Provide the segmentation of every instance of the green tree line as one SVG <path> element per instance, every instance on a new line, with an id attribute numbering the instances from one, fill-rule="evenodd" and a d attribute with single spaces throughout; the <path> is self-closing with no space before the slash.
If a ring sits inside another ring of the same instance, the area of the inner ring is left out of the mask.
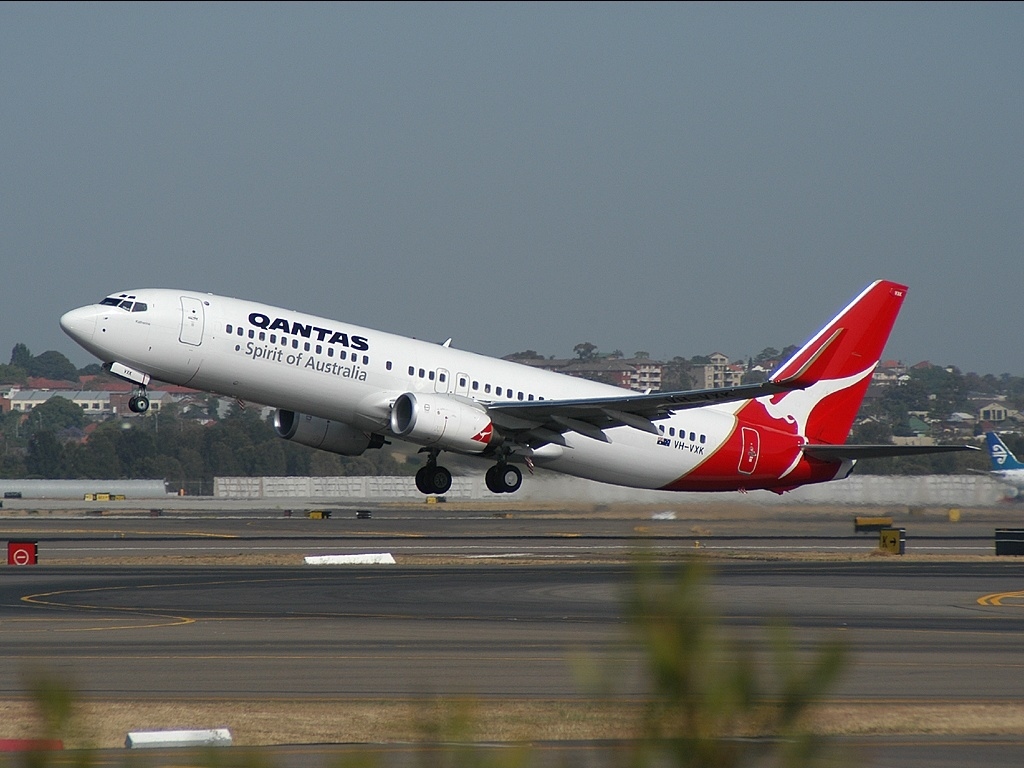
<path id="1" fill-rule="evenodd" d="M 171 489 L 182 489 L 191 494 L 211 494 L 215 476 L 322 476 L 411 474 L 416 468 L 385 450 L 372 450 L 359 457 L 342 457 L 278 439 L 270 423 L 259 416 L 259 409 L 233 408 L 226 418 L 208 425 L 180 415 L 178 407 L 173 404 L 141 418 L 107 420 L 97 425 L 85 441 L 80 438 L 86 420 L 81 408 L 65 398 L 56 395 L 34 409 L 22 423 L 22 413 L 6 414 L 0 422 L 0 477 L 59 479 L 165 479 Z"/>

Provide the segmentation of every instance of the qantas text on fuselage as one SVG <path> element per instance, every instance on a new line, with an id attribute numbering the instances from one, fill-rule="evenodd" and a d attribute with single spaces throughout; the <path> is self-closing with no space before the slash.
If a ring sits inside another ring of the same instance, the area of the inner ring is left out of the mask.
<path id="1" fill-rule="evenodd" d="M 426 457 L 415 483 L 422 493 L 444 493 L 450 488 L 452 475 L 438 460 L 444 451 L 487 458 L 486 485 L 495 493 L 515 492 L 522 482 L 521 464 L 630 487 L 685 491 L 785 491 L 802 485 L 847 477 L 859 457 L 961 450 L 958 446 L 845 446 L 845 441 L 904 298 L 906 286 L 878 280 L 865 289 L 763 383 L 715 389 L 643 394 L 426 342 L 244 300 L 172 289 L 142 289 L 114 294 L 61 316 L 61 327 L 113 373 L 138 385 L 129 406 L 138 413 L 147 410 L 146 386 L 155 379 L 276 407 L 274 427 L 281 438 L 344 455 L 358 455 L 396 438 L 420 446 Z"/>

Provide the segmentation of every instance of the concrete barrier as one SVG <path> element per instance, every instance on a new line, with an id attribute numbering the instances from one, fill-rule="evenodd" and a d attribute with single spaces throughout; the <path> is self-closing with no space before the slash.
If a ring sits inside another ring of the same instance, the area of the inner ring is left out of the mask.
<path id="1" fill-rule="evenodd" d="M 390 553 L 372 553 L 370 554 L 336 555 L 308 556 L 304 558 L 305 563 L 309 565 L 328 565 L 351 564 L 395 564 L 396 562 Z"/>
<path id="2" fill-rule="evenodd" d="M 680 493 L 631 489 L 556 474 L 538 469 L 535 474 L 524 480 L 522 488 L 511 496 L 494 494 L 487 490 L 482 471 L 453 477 L 453 486 L 445 495 L 450 501 L 537 502 L 645 503 L 670 505 L 719 503 L 724 502 L 756 505 L 831 504 L 867 505 L 969 507 L 998 506 L 1007 496 L 1007 487 L 986 476 L 964 475 L 894 476 L 854 475 L 844 480 L 805 486 L 780 495 L 765 491 L 753 491 L 749 493 Z M 424 497 L 416 490 L 413 476 L 387 477 L 219 477 L 214 479 L 214 497 L 226 499 L 312 499 L 324 504 L 333 501 L 389 500 L 422 501 Z"/>
<path id="3" fill-rule="evenodd" d="M 126 748 L 156 748 L 210 746 L 231 746 L 232 742 L 231 734 L 227 728 L 216 728 L 218 729 L 190 730 L 143 731 L 128 732 L 125 744 Z"/>

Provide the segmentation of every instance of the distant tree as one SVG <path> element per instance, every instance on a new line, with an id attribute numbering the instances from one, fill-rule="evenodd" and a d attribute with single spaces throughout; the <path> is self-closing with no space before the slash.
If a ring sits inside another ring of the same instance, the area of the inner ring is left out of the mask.
<path id="1" fill-rule="evenodd" d="M 592 360 L 596 355 L 598 347 L 590 342 L 584 342 L 575 345 L 573 349 L 578 359 L 583 360 Z"/>
<path id="2" fill-rule="evenodd" d="M 126 477 L 122 470 L 118 454 L 118 444 L 124 431 L 121 426 L 123 422 L 113 420 L 100 425 L 91 435 L 78 462 L 77 471 L 80 476 L 92 478 L 109 478 L 114 479 Z"/>
<path id="3" fill-rule="evenodd" d="M 946 369 L 938 366 L 912 369 L 909 374 L 910 381 L 919 385 L 928 395 L 928 408 L 930 417 L 939 420 L 946 420 L 953 412 L 968 409 L 968 391 L 965 377 L 955 368 Z"/>
<path id="4" fill-rule="evenodd" d="M 763 370 L 753 370 L 749 368 L 743 375 L 741 381 L 742 384 L 755 384 L 762 383 L 767 380 L 768 376 L 767 372 Z"/>
<path id="5" fill-rule="evenodd" d="M 0 456 L 0 478 L 10 479 L 21 478 L 25 477 L 26 471 L 23 454 L 13 452 L 8 450 Z"/>
<path id="6" fill-rule="evenodd" d="M 79 377 L 77 370 L 67 357 L 57 351 L 48 351 L 31 359 L 28 370 L 30 375 L 57 380 L 77 382 Z"/>
<path id="7" fill-rule="evenodd" d="M 920 380 L 911 378 L 897 386 L 888 387 L 882 396 L 871 409 L 871 415 L 891 426 L 895 434 L 902 434 L 898 429 L 898 424 L 908 425 L 909 411 L 928 411 L 931 406 L 929 394 Z"/>
<path id="8" fill-rule="evenodd" d="M 55 436 L 54 431 L 47 429 L 35 433 L 30 440 L 25 460 L 26 471 L 31 476 L 47 479 L 60 478 L 62 469 L 64 465 L 61 446 Z"/>
<path id="9" fill-rule="evenodd" d="M 892 439 L 893 435 L 891 426 L 881 422 L 873 420 L 869 420 L 861 423 L 854 426 L 847 442 L 854 444 L 892 444 Z"/>
<path id="10" fill-rule="evenodd" d="M 662 378 L 662 391 L 681 391 L 694 388 L 694 381 L 691 370 L 692 366 L 685 358 L 677 356 L 663 365 Z"/>
<path id="11" fill-rule="evenodd" d="M 541 360 L 545 359 L 544 356 L 531 349 L 518 352 L 511 353 L 505 356 L 505 359 L 516 360 Z"/>
<path id="12" fill-rule="evenodd" d="M 122 431 L 116 446 L 116 451 L 123 473 L 130 478 L 144 478 L 149 476 L 152 471 L 152 464 L 157 452 L 155 437 L 152 431 L 141 429 L 133 428 Z"/>
<path id="13" fill-rule="evenodd" d="M 779 360 L 781 354 L 777 349 L 770 347 L 766 347 L 752 359 L 752 363 L 756 365 L 762 365 L 770 362 Z"/>
<path id="14" fill-rule="evenodd" d="M 646 351 L 636 351 L 633 356 L 634 359 L 650 359 L 650 354 Z"/>
<path id="15" fill-rule="evenodd" d="M 28 374 L 23 368 L 12 365 L 0 364 L 0 383 L 18 384 L 22 384 L 26 383 Z"/>
<path id="16" fill-rule="evenodd" d="M 78 381 L 78 373 L 71 362 L 61 353 L 54 351 L 47 351 L 38 356 L 33 356 L 27 346 L 22 343 L 18 343 L 12 348 L 10 367 L 15 370 L 8 373 L 22 372 L 18 378 L 22 378 L 26 375 L 68 381 Z M 0 371 L 0 375 L 5 379 L 9 378 Z"/>
<path id="17" fill-rule="evenodd" d="M 32 358 L 31 352 L 26 345 L 19 343 L 13 347 L 10 360 L 10 364 L 24 370 L 28 371 Z"/>
<path id="18" fill-rule="evenodd" d="M 26 433 L 30 435 L 39 431 L 48 430 L 56 433 L 68 428 L 81 428 L 85 423 L 85 416 L 82 408 L 66 398 L 59 396 L 54 396 L 32 409 L 22 426 Z"/>

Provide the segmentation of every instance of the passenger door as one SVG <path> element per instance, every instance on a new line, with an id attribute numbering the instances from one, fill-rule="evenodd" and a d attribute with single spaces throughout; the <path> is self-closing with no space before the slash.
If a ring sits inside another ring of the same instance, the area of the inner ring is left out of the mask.
<path id="1" fill-rule="evenodd" d="M 204 328 L 204 310 L 202 301 L 191 297 L 181 296 L 182 320 L 179 341 L 192 346 L 198 346 L 202 343 Z"/>

